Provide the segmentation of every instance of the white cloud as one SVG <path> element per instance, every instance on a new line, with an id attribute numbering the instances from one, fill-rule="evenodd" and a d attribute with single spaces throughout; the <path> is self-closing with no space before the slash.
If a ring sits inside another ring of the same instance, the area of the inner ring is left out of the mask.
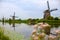
<path id="1" fill-rule="evenodd" d="M 0 9 L 0 13 L 2 16 L 4 13 L 4 15 L 8 16 L 9 15 L 11 14 L 13 15 L 14 10 L 15 11 L 17 16 L 19 16 L 21 18 L 29 18 L 30 17 L 35 18 L 39 17 L 39 18 L 43 17 L 43 11 L 47 9 L 47 0 L 3 0 L 3 2 L 0 2 L 0 6 L 1 4 Z M 59 5 L 60 7 L 59 2 L 60 1 L 55 0 L 49 0 L 50 6 L 51 9 L 56 8 L 60 9 Z M 57 12 L 59 12 L 60 10 L 58 11 Z M 9 14 L 7 15 L 5 14 L 7 14 Z M 60 13 L 58 13 L 58 14 L 59 14 Z M 2 14 L 1 14 L 1 13 L 2 13 Z"/>
<path id="2" fill-rule="evenodd" d="M 5 16 L 6 17 L 10 17 L 11 14 L 12 16 L 15 11 L 17 15 L 21 17 L 25 16 L 26 15 L 27 17 L 27 14 L 24 15 L 24 10 L 23 10 L 17 6 L 13 4 L 9 3 L 1 3 L 0 9 L 0 13 L 1 17 Z"/>
<path id="3" fill-rule="evenodd" d="M 18 10 L 17 6 L 14 5 L 10 3 L 1 3 L 0 10 L 1 13 L 4 14 L 9 14 L 9 10 L 11 12 L 14 12 L 17 8 Z"/>

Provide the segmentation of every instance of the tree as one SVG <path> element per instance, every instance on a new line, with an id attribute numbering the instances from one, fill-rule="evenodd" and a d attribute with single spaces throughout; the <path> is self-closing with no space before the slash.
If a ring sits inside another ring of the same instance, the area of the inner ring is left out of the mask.
<path id="1" fill-rule="evenodd" d="M 47 20 L 51 20 L 55 19 L 51 16 L 47 17 Z"/>
<path id="2" fill-rule="evenodd" d="M 57 17 L 55 17 L 54 20 L 59 20 L 59 18 Z"/>

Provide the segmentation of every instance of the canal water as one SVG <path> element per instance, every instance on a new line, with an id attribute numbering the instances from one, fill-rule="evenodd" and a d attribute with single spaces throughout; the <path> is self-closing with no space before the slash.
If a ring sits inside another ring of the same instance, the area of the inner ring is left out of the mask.
<path id="1" fill-rule="evenodd" d="M 15 28 L 11 26 L 13 25 L 9 25 L 8 23 L 5 23 L 3 26 L 2 23 L 0 23 L 0 26 L 4 27 L 9 30 L 12 31 L 14 31 L 16 32 L 21 34 L 24 35 L 24 39 L 27 40 L 29 39 L 34 28 L 33 29 L 33 25 L 28 25 L 23 23 L 14 25 L 16 26 L 15 29 L 15 30 L 13 29 Z M 51 28 L 51 31 L 49 32 L 54 33 L 55 30 L 59 29 L 60 31 L 60 27 L 55 28 L 56 27 Z"/>
<path id="2" fill-rule="evenodd" d="M 12 28 L 12 25 L 7 24 L 9 23 L 5 23 L 3 26 L 1 22 L 0 25 L 0 26 L 5 27 L 3 28 L 7 29 L 11 31 L 14 31 L 23 35 L 25 40 L 28 40 L 30 37 L 33 30 L 33 25 L 28 25 L 23 23 L 19 24 L 15 24 L 15 30 L 13 26 Z"/>

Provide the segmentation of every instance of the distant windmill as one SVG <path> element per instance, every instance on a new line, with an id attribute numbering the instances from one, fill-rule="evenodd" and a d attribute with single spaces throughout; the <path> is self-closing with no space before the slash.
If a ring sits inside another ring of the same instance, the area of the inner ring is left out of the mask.
<path id="1" fill-rule="evenodd" d="M 17 18 L 15 15 L 15 11 L 13 16 L 11 16 L 12 18 L 12 28 L 13 26 L 15 31 L 15 18 Z"/>
<path id="2" fill-rule="evenodd" d="M 4 25 L 5 19 L 3 15 L 2 22 L 3 26 Z"/>
<path id="3" fill-rule="evenodd" d="M 55 11 L 59 9 L 54 9 L 50 10 L 49 4 L 48 0 L 47 3 L 48 9 L 44 11 L 44 19 L 46 19 L 50 16 L 52 15 L 50 13 L 53 11 Z"/>

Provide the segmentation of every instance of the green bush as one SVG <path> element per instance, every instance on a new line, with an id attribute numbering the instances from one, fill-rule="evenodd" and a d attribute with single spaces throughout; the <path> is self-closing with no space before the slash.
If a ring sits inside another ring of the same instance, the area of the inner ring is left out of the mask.
<path id="1" fill-rule="evenodd" d="M 4 31 L 3 28 L 0 27 L 0 40 L 10 40 L 8 36 L 4 35 Z"/>

